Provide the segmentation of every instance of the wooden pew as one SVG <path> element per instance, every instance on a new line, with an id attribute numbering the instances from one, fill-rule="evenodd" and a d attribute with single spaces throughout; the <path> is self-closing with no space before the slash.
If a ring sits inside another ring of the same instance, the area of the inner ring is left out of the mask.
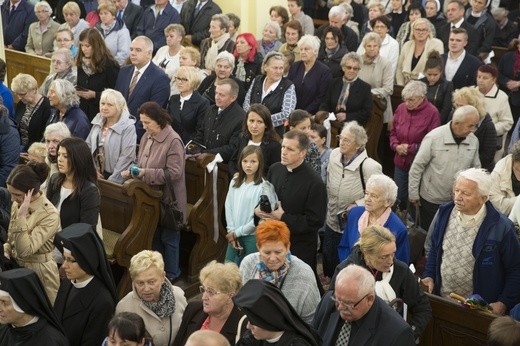
<path id="1" fill-rule="evenodd" d="M 50 70 L 51 59 L 49 58 L 38 56 L 10 49 L 5 49 L 5 53 L 7 68 L 7 76 L 6 85 L 10 86 L 13 78 L 20 73 L 24 73 L 32 75 L 37 81 L 39 87 L 48 75 Z"/>
<path id="2" fill-rule="evenodd" d="M 432 309 L 433 316 L 424 333 L 420 340 L 420 345 L 425 346 L 469 346 L 486 345 L 486 337 L 489 326 L 496 316 L 492 314 L 465 308 L 453 300 L 433 295 L 426 293 L 429 299 Z"/>
<path id="3" fill-rule="evenodd" d="M 162 195 L 161 191 L 154 190 L 147 184 L 137 179 L 132 179 L 127 181 L 122 185 L 103 180 L 98 181 L 101 197 L 100 213 L 103 229 L 103 240 L 108 259 L 110 263 L 124 268 L 123 276 L 118 285 L 118 296 L 122 299 L 131 289 L 131 281 L 128 270 L 132 256 L 145 249 L 151 249 L 153 236 L 158 223 L 160 210 L 159 201 Z"/>
<path id="4" fill-rule="evenodd" d="M 188 213 L 187 230 L 181 233 L 180 258 L 182 275 L 180 280 L 175 284 L 184 289 L 186 297 L 191 297 L 199 293 L 198 288 L 200 284 L 198 277 L 201 269 L 212 260 L 223 261 L 227 243 L 225 236 L 227 232 L 222 222 L 224 206 L 229 184 L 227 165 L 219 164 L 217 179 L 217 225 L 218 241 L 214 241 L 213 192 L 213 174 L 207 173 L 206 165 L 215 159 L 213 154 L 203 154 L 195 159 L 191 158 L 186 161 L 186 182 L 188 202 Z"/>

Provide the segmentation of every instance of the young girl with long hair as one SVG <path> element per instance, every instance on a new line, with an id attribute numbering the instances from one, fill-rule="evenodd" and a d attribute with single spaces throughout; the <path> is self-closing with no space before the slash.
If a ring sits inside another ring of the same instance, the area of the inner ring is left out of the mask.
<path id="1" fill-rule="evenodd" d="M 267 195 L 272 208 L 277 200 L 273 186 L 262 177 L 263 173 L 263 156 L 262 149 L 256 145 L 248 145 L 242 151 L 238 163 L 238 175 L 231 181 L 225 203 L 225 209 L 228 234 L 226 236 L 228 243 L 225 259 L 225 261 L 240 264 L 242 258 L 249 254 L 257 252 L 256 243 L 254 217 L 254 209 L 258 204 L 262 195 Z"/>

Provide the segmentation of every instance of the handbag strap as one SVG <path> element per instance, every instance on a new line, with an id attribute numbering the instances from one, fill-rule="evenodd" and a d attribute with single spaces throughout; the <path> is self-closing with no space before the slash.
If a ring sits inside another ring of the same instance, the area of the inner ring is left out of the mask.
<path id="1" fill-rule="evenodd" d="M 170 178 L 170 175 L 166 167 L 163 168 L 165 184 L 170 195 L 172 203 L 176 201 L 175 194 L 172 182 Z"/>
<path id="2" fill-rule="evenodd" d="M 240 319 L 237 327 L 237 331 L 235 339 L 235 343 L 239 343 L 237 342 L 239 341 L 241 336 L 241 332 L 242 326 L 244 321 L 247 316 L 248 315 L 243 315 Z"/>
<path id="3" fill-rule="evenodd" d="M 415 211 L 414 226 L 420 226 L 420 206 L 417 204 L 415 204 L 414 207 L 415 207 Z M 412 205 L 408 199 L 407 204 L 407 211 L 411 210 L 410 209 L 411 204 Z"/>
<path id="4" fill-rule="evenodd" d="M 367 192 L 366 191 L 366 184 L 364 178 L 363 168 L 363 164 L 368 157 L 365 157 L 361 163 L 359 169 L 360 178 L 361 180 L 361 184 L 363 189 L 363 193 Z"/>

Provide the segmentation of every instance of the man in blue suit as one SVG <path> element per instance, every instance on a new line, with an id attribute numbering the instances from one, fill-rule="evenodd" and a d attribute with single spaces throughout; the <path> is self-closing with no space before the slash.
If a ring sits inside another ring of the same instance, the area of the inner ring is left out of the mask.
<path id="1" fill-rule="evenodd" d="M 133 64 L 121 67 L 116 83 L 115 89 L 121 92 L 126 99 L 129 111 L 131 115 L 135 116 L 137 120 L 136 125 L 138 143 L 144 132 L 144 130 L 138 113 L 138 109 L 144 102 L 151 101 L 155 101 L 162 107 L 166 106 L 170 93 L 170 80 L 163 70 L 151 62 L 153 47 L 153 43 L 148 37 L 142 36 L 138 36 L 132 42 L 130 49 L 130 59 Z"/>
<path id="2" fill-rule="evenodd" d="M 376 296 L 374 289 L 375 285 L 374 276 L 366 268 L 352 264 L 340 271 L 336 280 L 334 291 L 330 291 L 325 294 L 317 308 L 312 325 L 321 337 L 324 345 L 376 345 L 399 346 L 415 346 L 415 341 L 412 329 L 401 316 L 380 298 Z"/>
<path id="3" fill-rule="evenodd" d="M 164 30 L 169 24 L 180 23 L 181 19 L 179 13 L 171 5 L 168 0 L 155 0 L 155 4 L 145 9 L 135 32 L 136 36 L 144 35 L 150 38 L 153 42 L 154 47 L 153 54 L 157 53 L 157 50 L 166 44 L 166 39 L 164 34 Z"/>
<path id="4" fill-rule="evenodd" d="M 4 43 L 6 48 L 14 49 L 20 51 L 24 51 L 28 35 L 28 29 L 30 24 L 37 21 L 33 5 L 25 0 L 13 0 L 4 2 L 1 7 L 2 21 L 4 39 Z"/>

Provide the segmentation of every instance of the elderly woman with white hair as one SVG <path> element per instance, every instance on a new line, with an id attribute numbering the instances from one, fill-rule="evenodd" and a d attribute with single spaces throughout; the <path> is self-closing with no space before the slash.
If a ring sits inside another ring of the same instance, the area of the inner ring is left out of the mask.
<path id="1" fill-rule="evenodd" d="M 270 21 L 265 24 L 262 34 L 262 39 L 257 41 L 258 45 L 258 51 L 262 56 L 266 56 L 269 52 L 274 51 L 278 51 L 282 44 L 280 40 L 282 33 L 280 25 L 275 21 Z"/>
<path id="2" fill-rule="evenodd" d="M 124 179 L 121 175 L 122 171 L 128 169 L 136 157 L 136 147 L 137 137 L 135 127 L 136 118 L 130 114 L 125 99 L 120 92 L 112 89 L 105 89 L 102 93 L 100 99 L 100 112 L 94 118 L 91 123 L 92 127 L 86 141 L 92 153 L 96 167 L 98 179 L 106 179 L 113 182 L 119 183 L 123 183 Z"/>
<path id="3" fill-rule="evenodd" d="M 339 212 L 351 209 L 359 205 L 364 205 L 364 194 L 366 180 L 374 174 L 382 174 L 382 168 L 380 164 L 368 156 L 365 146 L 368 140 L 365 129 L 355 122 L 348 122 L 343 128 L 338 138 L 338 147 L 331 152 L 327 169 L 327 192 L 328 202 L 325 232 L 322 246 L 324 275 L 330 278 L 339 262 L 337 247 L 341 239 L 345 225 L 340 223 L 337 216 Z"/>
<path id="4" fill-rule="evenodd" d="M 408 81 L 422 78 L 428 56 L 431 51 L 435 50 L 442 54 L 444 53 L 443 41 L 433 37 L 428 20 L 423 18 L 417 18 L 411 26 L 412 28 L 411 39 L 403 44 L 398 61 L 396 73 L 396 85 L 405 85 Z"/>
<path id="5" fill-rule="evenodd" d="M 390 134 L 390 147 L 395 153 L 393 162 L 395 166 L 394 179 L 398 187 L 398 197 L 400 209 L 406 209 L 408 198 L 408 174 L 418 149 L 424 137 L 432 130 L 440 125 L 440 117 L 439 112 L 435 106 L 429 102 L 426 96 L 427 92 L 427 88 L 425 83 L 418 81 L 410 81 L 403 89 L 401 94 L 404 102 L 399 105 L 396 109 Z"/>
<path id="6" fill-rule="evenodd" d="M 71 50 L 67 48 L 60 48 L 52 53 L 51 60 L 51 65 L 50 72 L 43 82 L 40 87 L 40 93 L 46 96 L 48 92 L 49 87 L 52 81 L 56 79 L 62 79 L 70 81 L 75 86 L 77 82 L 77 70 L 74 64 L 74 59 Z"/>
<path id="7" fill-rule="evenodd" d="M 229 78 L 235 81 L 239 87 L 239 91 L 237 99 L 237 103 L 241 105 L 243 104 L 246 92 L 242 82 L 232 75 L 235 65 L 235 58 L 233 54 L 226 51 L 222 51 L 217 56 L 214 68 L 214 72 L 203 80 L 200 84 L 198 88 L 199 93 L 209 101 L 210 105 L 215 105 L 215 91 L 217 83 L 225 79 Z"/>
<path id="8" fill-rule="evenodd" d="M 329 85 L 332 80 L 332 74 L 328 66 L 317 60 L 320 47 L 320 42 L 318 38 L 312 35 L 304 35 L 298 42 L 298 47 L 300 51 L 300 56 L 301 60 L 296 62 L 291 66 L 287 78 L 293 82 L 295 86 L 297 99 L 296 108 L 305 110 L 314 115 L 318 110 L 326 95 L 326 90 L 325 86 Z"/>
<path id="9" fill-rule="evenodd" d="M 146 329 L 152 338 L 154 345 L 161 346 L 166 346 L 171 345 L 177 334 L 180 326 L 182 317 L 187 304 L 183 291 L 178 287 L 171 284 L 166 277 L 163 258 L 158 251 L 144 250 L 133 256 L 130 262 L 129 272 L 132 279 L 132 291 L 118 302 L 115 313 L 126 312 L 132 312 L 137 314 L 143 318 Z"/>
<path id="10" fill-rule="evenodd" d="M 54 110 L 49 119 L 48 124 L 62 121 L 67 125 L 72 135 L 81 138 L 85 139 L 88 135 L 90 131 L 90 126 L 87 116 L 79 106 L 79 97 L 76 92 L 75 86 L 67 80 L 61 79 L 57 79 L 50 83 L 48 94 L 49 101 Z"/>
<path id="11" fill-rule="evenodd" d="M 370 85 L 358 77 L 359 72 L 363 62 L 361 57 L 356 52 L 349 52 L 341 59 L 341 65 L 343 72 L 343 76 L 335 78 L 328 86 L 326 95 L 319 108 L 320 111 L 328 112 L 333 112 L 336 117 L 336 121 L 340 124 L 351 121 L 355 121 L 364 126 L 368 121 L 372 113 L 373 103 Z"/>
<path id="12" fill-rule="evenodd" d="M 55 35 L 59 28 L 60 24 L 55 21 L 51 18 L 52 13 L 52 9 L 47 1 L 40 1 L 35 4 L 34 9 L 38 21 L 30 24 L 28 32 L 27 41 L 25 48 L 26 53 L 42 56 L 53 51 L 54 41 Z"/>
<path id="13" fill-rule="evenodd" d="M 395 202 L 397 197 L 397 186 L 392 179 L 382 174 L 374 174 L 367 180 L 364 199 L 364 206 L 358 206 L 351 209 L 348 214 L 347 223 L 340 242 L 338 246 L 338 251 L 341 262 L 349 256 L 360 236 L 368 226 L 382 226 L 390 230 L 396 239 L 396 248 L 395 257 L 408 265 L 410 260 L 410 249 L 408 239 L 407 229 L 399 217 L 391 209 Z"/>

